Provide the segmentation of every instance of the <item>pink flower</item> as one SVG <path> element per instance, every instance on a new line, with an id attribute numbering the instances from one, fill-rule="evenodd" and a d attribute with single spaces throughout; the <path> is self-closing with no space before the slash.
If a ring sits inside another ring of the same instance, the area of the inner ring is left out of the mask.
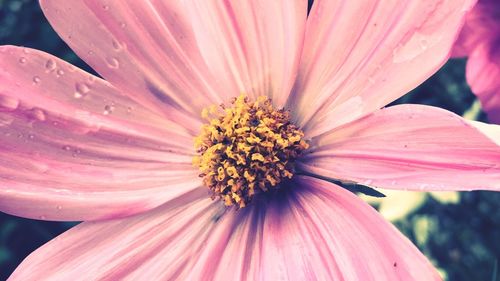
<path id="1" fill-rule="evenodd" d="M 15 271 L 10 280 L 71 280 L 77 279 L 122 280 L 440 280 L 436 271 L 419 250 L 374 210 L 355 195 L 324 178 L 392 189 L 433 190 L 500 189 L 500 147 L 458 116 L 438 108 L 419 105 L 401 105 L 380 109 L 421 83 L 445 62 L 471 1 L 349 1 L 317 0 L 307 19 L 307 1 L 217 1 L 70 1 L 44 0 L 40 4 L 55 29 L 72 48 L 106 80 L 95 77 L 48 54 L 36 50 L 7 46 L 0 47 L 0 210 L 29 218 L 83 222 L 35 251 Z M 222 103 L 229 110 L 226 116 L 241 114 L 253 120 L 234 119 L 238 126 L 251 124 L 249 129 L 208 125 L 200 117 L 204 107 Z M 211 145 L 229 148 L 236 140 L 226 139 L 229 132 L 248 137 L 236 153 L 252 149 L 251 164 L 228 165 L 231 151 L 211 150 Z M 285 106 L 296 126 L 276 122 L 278 117 L 286 120 L 286 111 L 270 111 L 268 120 L 244 106 L 264 95 L 271 97 L 275 109 Z M 241 178 L 250 183 L 253 175 L 257 175 L 257 195 L 243 208 L 225 207 L 219 196 L 237 204 L 240 192 L 250 196 L 250 185 L 236 185 Z M 201 174 L 193 159 L 197 166 L 219 164 L 221 174 Z M 291 180 L 283 176 L 295 153 L 299 154 Z M 279 192 L 260 192 L 259 186 L 276 190 L 269 182 L 281 180 Z M 263 132 L 259 139 L 247 132 L 271 127 L 277 131 Z M 202 132 L 211 138 L 198 138 L 200 153 L 193 149 L 193 139 Z M 243 93 L 249 99 L 236 101 L 233 109 L 229 101 Z M 218 190 L 220 181 L 228 184 L 232 190 Z M 249 173 L 236 178 L 242 168 Z"/>
<path id="2" fill-rule="evenodd" d="M 481 103 L 482 107 L 487 114 L 490 121 L 500 125 L 500 80 L 497 78 L 500 77 L 500 2 L 496 0 L 480 0 L 467 16 L 464 27 L 456 43 L 452 54 L 457 57 L 468 56 L 466 71 L 466 79 L 471 88 L 472 92 L 477 95 Z"/>

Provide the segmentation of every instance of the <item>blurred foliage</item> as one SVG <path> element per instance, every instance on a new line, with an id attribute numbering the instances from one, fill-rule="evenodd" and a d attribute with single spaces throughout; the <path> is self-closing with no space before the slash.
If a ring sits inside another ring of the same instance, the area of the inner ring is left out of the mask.
<path id="1" fill-rule="evenodd" d="M 500 193 L 488 192 L 462 192 L 459 204 L 442 204 L 430 196 L 426 196 L 424 203 L 413 212 L 394 224 L 404 233 L 448 276 L 449 281 L 475 280 L 500 281 L 499 277 L 494 277 L 500 255 Z M 8 44 L 25 46 L 43 50 L 62 58 L 86 70 L 91 71 L 59 38 L 44 18 L 36 0 L 0 0 L 0 45 Z M 6 279 L 15 268 L 27 255 L 74 224 L 68 223 L 45 222 L 19 218 L 0 213 L 0 280 Z M 417 103 L 438 106 L 462 115 L 475 101 L 464 79 L 465 60 L 452 60 L 426 82 L 394 103 Z M 484 121 L 485 117 L 482 112 L 477 118 Z"/>
<path id="2" fill-rule="evenodd" d="M 16 45 L 39 49 L 47 52 L 72 63 L 77 66 L 87 71 L 94 73 L 91 68 L 78 58 L 71 50 L 56 34 L 43 15 L 37 1 L 33 0 L 0 0 L 0 45 Z"/>

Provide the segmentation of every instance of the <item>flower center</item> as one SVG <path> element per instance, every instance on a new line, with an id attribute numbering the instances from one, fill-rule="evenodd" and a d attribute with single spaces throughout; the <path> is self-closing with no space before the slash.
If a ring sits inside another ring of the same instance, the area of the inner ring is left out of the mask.
<path id="1" fill-rule="evenodd" d="M 276 110 L 272 106 L 271 100 L 263 96 L 252 102 L 243 94 L 231 101 L 231 106 L 212 106 L 202 111 L 202 117 L 209 122 L 203 126 L 200 135 L 195 138 L 195 147 L 200 154 L 193 159 L 193 164 L 200 169 L 204 183 L 213 193 L 212 198 L 222 198 L 227 206 L 237 205 L 241 208 L 246 206 L 255 195 L 277 189 L 283 180 L 292 178 L 294 170 L 294 160 L 309 146 L 303 138 L 304 134 L 298 127 L 290 122 L 290 112 L 283 109 Z"/>

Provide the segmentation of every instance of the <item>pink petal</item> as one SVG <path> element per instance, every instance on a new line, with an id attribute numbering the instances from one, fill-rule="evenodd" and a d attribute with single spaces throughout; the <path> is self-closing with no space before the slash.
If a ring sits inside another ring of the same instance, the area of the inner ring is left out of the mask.
<path id="1" fill-rule="evenodd" d="M 498 79 L 500 76 L 500 40 L 498 40 L 497 45 L 492 45 L 485 43 L 479 46 L 471 53 L 467 62 L 466 71 L 466 75 L 467 81 L 471 88 L 472 92 L 474 92 L 481 102 L 483 110 L 487 113 L 489 121 L 500 124 L 500 80 Z"/>
<path id="2" fill-rule="evenodd" d="M 474 121 L 468 120 L 468 123 L 475 127 L 484 134 L 497 144 L 500 145 L 500 125 L 490 124 L 485 123 L 477 121 Z"/>
<path id="3" fill-rule="evenodd" d="M 497 16 L 500 11 L 500 5 L 497 0 L 480 0 L 467 15 L 465 23 L 459 37 L 455 43 L 452 55 L 455 57 L 460 57 L 469 56 L 471 52 L 473 52 L 476 47 L 484 43 L 493 41 L 500 36 L 500 31 L 498 31 L 500 26 L 500 18 Z"/>
<path id="4" fill-rule="evenodd" d="M 288 0 L 282 0 L 268 1 L 264 0 L 246 1 L 226 1 L 212 0 L 202 1 L 194 0 L 187 3 L 186 9 L 191 12 L 194 32 L 204 58 L 211 71 L 226 87 L 227 93 L 234 96 L 244 93 L 251 97 L 266 95 L 272 98 L 277 106 L 283 106 L 289 94 L 297 73 L 300 51 L 301 51 L 307 11 L 307 1 L 303 0 L 292 1 Z"/>
<path id="5" fill-rule="evenodd" d="M 433 190 L 466 190 L 479 189 L 500 190 L 500 147 L 460 117 L 450 112 L 433 107 L 418 105 L 400 105 L 383 109 L 364 118 L 343 126 L 313 140 L 311 153 L 304 158 L 299 166 L 306 172 L 337 179 L 356 182 L 367 185 L 392 189 Z"/>
<path id="6" fill-rule="evenodd" d="M 218 89 L 213 77 L 209 76 L 205 65 L 200 55 L 189 24 L 186 20 L 186 10 L 180 1 L 108 1 L 104 3 L 98 0 L 78 1 L 41 0 L 41 6 L 50 23 L 66 43 L 84 60 L 101 75 L 124 93 L 141 103 L 180 122 L 184 122 L 197 131 L 199 124 L 198 117 L 202 108 L 215 103 L 220 103 L 225 93 Z"/>
<path id="7" fill-rule="evenodd" d="M 125 219 L 121 219 L 98 222 L 84 222 L 49 242 L 33 253 L 18 267 L 9 280 L 69 280 L 74 279 L 89 280 L 122 280 L 127 277 L 131 280 L 167 280 L 180 279 L 180 274 L 185 273 L 189 264 L 193 262 L 192 258 L 201 250 L 208 235 L 212 233 L 215 226 L 214 217 L 220 210 L 220 205 L 213 204 L 211 199 L 207 195 L 206 189 L 198 189 L 168 203 L 150 212 Z"/>
<path id="8" fill-rule="evenodd" d="M 0 210 L 20 216 L 52 220 L 87 220 L 123 216 L 151 209 L 200 185 L 196 171 L 191 167 L 192 150 L 192 136 L 186 131 L 124 96 L 106 82 L 43 52 L 15 47 L 1 46 L 0 51 L 0 144 Z"/>
<path id="9" fill-rule="evenodd" d="M 194 191 L 146 214 L 123 219 L 91 223 L 84 223 L 63 234 L 31 254 L 17 269 L 10 280 L 37 279 L 66 280 L 74 278 L 116 280 L 124 279 L 159 280 L 369 280 L 439 280 L 437 273 L 423 255 L 389 223 L 383 220 L 377 212 L 354 195 L 336 185 L 310 178 L 298 178 L 289 191 L 266 201 L 260 201 L 242 210 L 229 210 L 225 212 L 219 201 L 212 203 L 203 190 Z"/>
<path id="10" fill-rule="evenodd" d="M 31 109 L 33 117 L 44 119 L 44 113 L 56 114 L 59 118 L 77 121 L 81 127 L 73 130 L 94 131 L 104 128 L 171 144 L 173 146 L 182 147 L 184 151 L 192 151 L 192 136 L 183 126 L 170 121 L 163 116 L 156 114 L 127 97 L 107 82 L 81 70 L 66 62 L 46 53 L 31 49 L 12 46 L 0 46 L 0 107 L 1 111 L 19 109 L 27 111 Z M 164 137 L 168 134 L 169 138 Z"/>
<path id="11" fill-rule="evenodd" d="M 295 94 L 289 102 L 290 107 L 294 107 L 298 124 L 304 128 L 308 136 L 313 137 L 381 108 L 414 88 L 430 76 L 448 59 L 448 55 L 462 23 L 465 11 L 470 8 L 473 1 L 467 0 L 439 1 L 393 1 L 389 3 L 385 1 L 371 1 L 367 3 L 358 1 L 319 0 L 314 2 L 307 24 L 304 50 L 302 55 L 297 84 L 294 90 Z"/>

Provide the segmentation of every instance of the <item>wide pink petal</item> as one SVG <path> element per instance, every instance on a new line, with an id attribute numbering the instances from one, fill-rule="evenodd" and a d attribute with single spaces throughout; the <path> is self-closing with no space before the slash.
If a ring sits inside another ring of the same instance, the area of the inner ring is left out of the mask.
<path id="1" fill-rule="evenodd" d="M 214 203 L 207 195 L 207 189 L 198 189 L 147 213 L 128 218 L 98 222 L 85 222 L 75 227 L 46 244 L 29 256 L 17 269 L 8 280 L 70 280 L 74 279 L 89 280 L 122 280 L 126 278 L 130 280 L 169 280 L 180 279 L 181 274 L 185 275 L 194 259 L 204 246 L 204 242 L 213 231 L 217 216 L 223 206 Z"/>
<path id="2" fill-rule="evenodd" d="M 0 54 L 0 211 L 26 217 L 51 220 L 89 220 L 128 215 L 151 209 L 200 185 L 196 170 L 191 166 L 192 150 L 192 136 L 181 127 L 152 112 L 123 95 L 108 83 L 48 54 L 35 50 L 6 46 L 1 46 Z"/>
<path id="3" fill-rule="evenodd" d="M 15 271 L 10 280 L 23 280 L 29 277 L 38 280 L 99 279 L 108 280 L 135 279 L 148 280 L 440 280 L 439 276 L 424 256 L 388 222 L 384 221 L 376 211 L 353 194 L 333 184 L 302 176 L 289 186 L 290 190 L 268 200 L 258 201 L 243 210 L 225 210 L 220 201 L 211 202 L 204 190 L 194 191 L 148 213 L 124 219 L 81 224 L 53 240 L 30 255 Z"/>
<path id="4" fill-rule="evenodd" d="M 298 167 L 308 173 L 346 181 L 352 181 L 371 186 L 394 189 L 431 190 L 468 190 L 477 189 L 500 190 L 500 147 L 460 117 L 450 112 L 438 108 L 419 105 L 398 105 L 381 110 L 366 117 L 343 126 L 313 140 L 311 153 L 305 156 Z"/>
<path id="5" fill-rule="evenodd" d="M 226 93 L 219 89 L 212 76 L 208 75 L 206 67 L 199 53 L 190 25 L 185 16 L 186 10 L 180 1 L 109 1 L 87 0 L 83 1 L 41 0 L 41 5 L 46 16 L 56 31 L 77 54 L 108 81 L 123 92 L 139 102 L 178 121 L 183 123 L 194 131 L 198 130 L 199 123 L 197 119 L 203 107 L 221 102 Z"/>
<path id="6" fill-rule="evenodd" d="M 225 84 L 228 95 L 236 96 L 242 93 L 254 98 L 263 95 L 271 97 L 277 106 L 283 106 L 287 99 L 296 76 L 300 53 L 302 49 L 303 34 L 305 27 L 307 8 L 307 0 L 282 0 L 268 1 L 264 0 L 246 1 L 195 0 L 187 2 L 186 9 L 191 12 L 194 32 L 204 58 L 211 71 L 221 84 Z"/>
<path id="7" fill-rule="evenodd" d="M 475 48 L 468 58 L 466 69 L 466 79 L 471 88 L 472 92 L 480 99 L 482 108 L 487 114 L 489 121 L 500 124 L 500 50 L 500 41 L 499 39 L 496 46 L 489 43 L 485 43 Z"/>
<path id="8" fill-rule="evenodd" d="M 465 13 L 474 1 L 464 0 L 442 1 L 369 1 L 315 0 L 307 22 L 305 42 L 297 82 L 288 105 L 294 109 L 297 123 L 303 127 L 307 135 L 313 137 L 381 108 L 416 87 L 436 71 L 447 59 L 452 45 L 455 40 Z"/>

